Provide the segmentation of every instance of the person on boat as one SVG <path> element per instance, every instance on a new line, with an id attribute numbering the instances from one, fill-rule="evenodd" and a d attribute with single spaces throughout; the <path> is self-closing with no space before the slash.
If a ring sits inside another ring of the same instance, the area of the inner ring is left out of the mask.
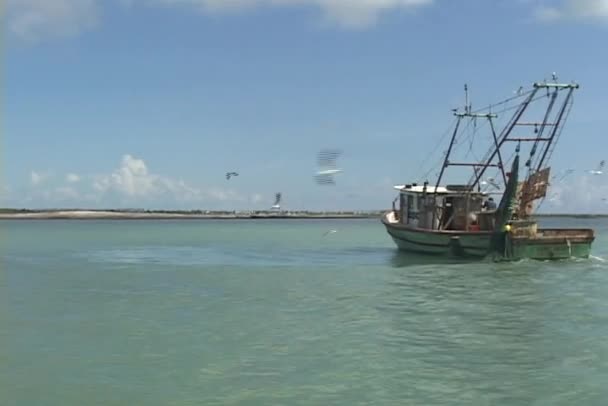
<path id="1" fill-rule="evenodd" d="M 496 210 L 497 206 L 492 197 L 489 197 L 483 204 L 482 208 L 486 210 Z"/>

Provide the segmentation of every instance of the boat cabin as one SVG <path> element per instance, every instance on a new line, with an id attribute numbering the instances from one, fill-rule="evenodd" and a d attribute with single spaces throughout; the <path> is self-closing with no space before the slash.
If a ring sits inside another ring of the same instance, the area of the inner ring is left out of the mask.
<path id="1" fill-rule="evenodd" d="M 430 230 L 463 231 L 490 231 L 494 230 L 495 209 L 484 209 L 484 203 L 490 196 L 486 193 L 472 190 L 464 185 L 448 185 L 444 187 L 440 186 L 436 188 L 427 184 L 420 185 L 414 184 L 395 186 L 395 189 L 399 190 L 399 196 L 393 203 L 393 210 L 399 223 L 415 228 Z M 400 207 L 395 208 L 395 203 L 398 198 Z"/>

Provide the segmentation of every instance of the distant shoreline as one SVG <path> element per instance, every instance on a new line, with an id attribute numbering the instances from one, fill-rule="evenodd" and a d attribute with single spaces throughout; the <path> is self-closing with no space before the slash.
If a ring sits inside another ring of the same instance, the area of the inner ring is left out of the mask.
<path id="1" fill-rule="evenodd" d="M 388 210 L 360 211 L 333 211 L 329 212 L 295 211 L 283 211 L 279 212 L 267 211 L 210 211 L 194 210 L 190 211 L 172 210 L 105 210 L 65 209 L 37 210 L 19 209 L 0 209 L 0 220 L 41 219 L 45 220 L 56 219 L 98 220 L 109 219 L 132 220 L 189 220 L 219 220 L 242 219 L 368 219 L 379 218 Z M 553 214 L 537 214 L 537 218 L 606 218 L 608 214 L 578 214 L 557 213 Z"/>
<path id="2" fill-rule="evenodd" d="M 185 219 L 214 220 L 247 219 L 355 219 L 378 218 L 386 211 L 359 211 L 325 212 L 289 211 L 278 212 L 262 211 L 238 211 L 234 212 L 224 211 L 166 211 L 144 210 L 140 211 L 120 210 L 34 210 L 0 209 L 0 219 L 10 220 L 31 219 L 67 219 L 90 220 L 112 219 L 131 220 L 160 220 L 167 219 L 174 220 Z"/>

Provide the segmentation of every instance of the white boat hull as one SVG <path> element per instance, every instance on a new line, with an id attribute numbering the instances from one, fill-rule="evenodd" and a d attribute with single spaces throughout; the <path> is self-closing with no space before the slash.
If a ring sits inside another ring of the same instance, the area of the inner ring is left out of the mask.
<path id="1" fill-rule="evenodd" d="M 395 219 L 393 211 L 387 213 L 383 216 L 382 221 L 386 228 L 388 233 L 400 250 L 419 253 L 450 257 L 476 257 L 483 258 L 489 253 L 491 236 L 491 232 L 470 232 L 429 230 L 412 227 L 398 223 Z"/>

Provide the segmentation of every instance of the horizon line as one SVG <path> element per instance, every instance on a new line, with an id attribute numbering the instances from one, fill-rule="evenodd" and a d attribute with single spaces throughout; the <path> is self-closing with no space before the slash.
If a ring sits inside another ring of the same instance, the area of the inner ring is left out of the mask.
<path id="1" fill-rule="evenodd" d="M 348 209 L 326 210 L 292 209 L 280 209 L 276 210 L 270 209 L 241 209 L 237 210 L 233 209 L 216 209 L 212 210 L 206 209 L 156 209 L 134 208 L 45 208 L 38 209 L 24 208 L 0 207 L 0 214 L 22 213 L 27 212 L 33 213 L 58 212 L 103 212 L 126 213 L 184 213 L 203 214 L 226 213 L 299 213 L 322 214 L 334 214 L 357 213 L 364 214 L 383 213 L 391 210 L 389 209 Z M 556 212 L 552 213 L 536 213 L 531 217 L 608 217 L 608 213 L 565 213 Z"/>

